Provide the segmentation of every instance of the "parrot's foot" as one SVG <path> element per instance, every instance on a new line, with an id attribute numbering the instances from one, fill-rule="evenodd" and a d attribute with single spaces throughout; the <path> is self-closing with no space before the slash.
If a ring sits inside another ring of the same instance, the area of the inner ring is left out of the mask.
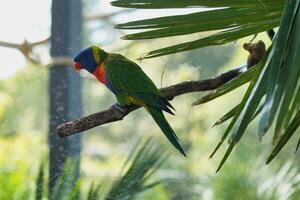
<path id="1" fill-rule="evenodd" d="M 113 107 L 114 107 L 120 111 L 120 112 L 125 113 L 126 110 L 125 107 L 117 103 L 112 106 Z"/>

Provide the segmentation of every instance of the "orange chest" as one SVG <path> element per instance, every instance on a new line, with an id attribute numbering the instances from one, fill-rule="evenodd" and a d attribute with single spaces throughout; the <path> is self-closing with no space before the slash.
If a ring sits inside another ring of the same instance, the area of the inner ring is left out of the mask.
<path id="1" fill-rule="evenodd" d="M 101 65 L 98 65 L 96 69 L 93 73 L 94 76 L 102 83 L 106 85 L 107 83 L 105 68 L 103 64 L 99 64 Z"/>

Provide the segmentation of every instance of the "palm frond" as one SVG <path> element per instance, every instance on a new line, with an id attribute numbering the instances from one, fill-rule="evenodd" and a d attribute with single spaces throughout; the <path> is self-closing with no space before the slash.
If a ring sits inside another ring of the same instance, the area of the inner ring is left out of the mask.
<path id="1" fill-rule="evenodd" d="M 135 155 L 133 158 L 132 162 L 125 174 L 119 179 L 115 182 L 110 190 L 106 196 L 105 199 L 109 200 L 114 199 L 130 200 L 135 198 L 138 193 L 153 187 L 159 183 L 158 182 L 147 184 L 148 181 L 151 176 L 157 169 L 165 160 L 166 156 L 165 152 L 158 148 L 153 146 L 154 145 L 149 139 L 141 148 L 131 155 Z"/>
<path id="2" fill-rule="evenodd" d="M 72 187 L 72 191 L 69 198 L 67 199 L 72 200 L 76 200 L 80 199 L 81 189 L 82 181 L 83 180 L 79 178 L 76 182 L 73 188 Z"/>
<path id="3" fill-rule="evenodd" d="M 298 119 L 296 114 L 298 110 L 294 108 L 299 107 L 298 94 L 299 86 L 300 60 L 298 55 L 300 55 L 300 40 L 295 36 L 300 34 L 300 24 L 299 1 L 288 1 L 284 13 L 278 33 L 273 46 L 270 47 L 270 52 L 262 62 L 264 66 L 253 88 L 239 117 L 234 126 L 233 132 L 229 141 L 230 143 L 230 147 L 238 142 L 245 132 L 250 122 L 262 99 L 265 95 L 267 96 L 265 102 L 264 101 L 263 115 L 260 121 L 259 136 L 262 137 L 269 128 L 272 122 L 276 120 L 276 126 L 274 136 L 274 140 L 276 146 L 267 163 L 279 152 L 290 137 L 296 130 L 299 125 Z M 277 120 L 273 119 L 278 110 Z M 286 25 L 290 25 L 290 28 L 286 29 Z M 291 120 L 291 116 L 295 116 L 293 120 Z"/>
<path id="4" fill-rule="evenodd" d="M 228 120 L 233 117 L 237 110 L 240 105 L 238 103 L 238 105 L 234 107 L 222 116 L 219 120 L 214 123 L 213 127 L 218 125 Z"/>
<path id="5" fill-rule="evenodd" d="M 233 117 L 240 105 L 239 103 L 238 105 L 234 107 L 222 116 L 213 126 L 213 127 L 218 125 L 228 120 Z M 264 106 L 264 104 L 262 105 L 258 108 L 257 109 L 254 115 L 253 116 L 251 121 L 260 114 Z"/>
<path id="6" fill-rule="evenodd" d="M 76 168 L 74 167 L 78 161 L 75 160 L 77 159 L 70 159 L 72 158 L 68 159 L 64 162 L 62 173 L 57 180 L 55 185 L 50 195 L 50 199 L 56 200 L 58 199 L 63 200 L 67 200 L 71 198 L 73 196 L 72 195 L 76 189 L 74 182 L 76 179 L 77 174 L 76 173 Z"/>
<path id="7" fill-rule="evenodd" d="M 96 184 L 92 183 L 89 189 L 87 200 L 96 200 L 100 199 L 100 195 L 99 192 L 101 188 L 101 184 Z"/>
<path id="8" fill-rule="evenodd" d="M 278 32 L 273 40 L 273 44 L 269 47 L 268 52 L 256 68 L 245 73 L 214 91 L 203 97 L 193 105 L 196 105 L 210 101 L 229 92 L 246 83 L 250 83 L 242 101 L 230 111 L 217 123 L 221 123 L 232 118 L 229 125 L 211 156 L 215 154 L 219 147 L 230 133 L 229 147 L 218 169 L 223 165 L 232 150 L 244 134 L 249 124 L 256 115 L 261 114 L 258 133 L 259 138 L 263 137 L 270 128 L 272 123 L 276 122 L 273 140 L 275 147 L 268 160 L 269 163 L 283 147 L 299 126 L 300 90 L 300 17 L 299 8 L 300 0 L 278 0 L 274 1 L 268 0 L 247 0 L 243 1 L 233 0 L 216 1 L 206 0 L 180 0 L 176 1 L 166 0 L 117 0 L 112 2 L 112 5 L 121 7 L 147 9 L 200 8 L 198 12 L 140 20 L 116 25 L 120 29 L 126 29 L 143 30 L 137 33 L 126 35 L 122 38 L 132 40 L 161 38 L 213 31 L 209 36 L 192 41 L 180 43 L 148 52 L 142 58 L 151 58 L 195 49 L 215 45 L 221 45 L 244 37 L 271 29 L 279 26 Z"/>
<path id="9" fill-rule="evenodd" d="M 129 40 L 149 39 L 165 37 L 185 35 L 210 31 L 215 31 L 211 35 L 193 41 L 181 43 L 167 47 L 151 51 L 140 59 L 151 58 L 204 47 L 228 43 L 244 37 L 268 30 L 273 28 L 278 27 L 284 6 L 285 0 L 270 1 L 266 0 L 262 1 L 253 0 L 245 1 L 235 1 L 231 0 L 217 1 L 206 1 L 198 0 L 186 1 L 182 0 L 178 1 L 171 1 L 145 0 L 141 1 L 137 0 L 119 0 L 111 2 L 113 6 L 148 9 L 159 8 L 193 8 L 197 7 L 204 8 L 200 12 L 196 12 L 188 14 L 177 15 L 140 20 L 116 25 L 116 28 L 123 29 L 131 29 L 140 30 L 149 29 L 142 32 L 126 35 L 122 38 Z"/>
<path id="10" fill-rule="evenodd" d="M 240 7 L 244 6 L 251 7 L 255 7 L 262 6 L 262 4 L 272 3 L 279 2 L 283 3 L 286 1 L 282 0 L 278 0 L 274 1 L 270 0 L 264 0 L 260 1 L 252 0 L 245 0 L 241 1 L 237 0 L 225 0 L 221 1 L 201 0 L 188 0 L 190 1 L 183 0 L 179 0 L 175 1 L 171 0 L 163 0 L 165 1 L 157 0 L 118 0 L 111 2 L 113 6 L 129 8 L 155 9 L 177 8 L 192 8 L 199 7 L 201 8 L 206 7 L 204 8 L 210 7 L 214 8 L 223 7 Z"/>
<path id="11" fill-rule="evenodd" d="M 295 132 L 296 130 L 300 125 L 300 109 L 295 116 L 289 124 L 282 136 L 280 138 L 270 155 L 268 159 L 267 160 L 267 164 L 271 162 L 273 159 L 279 152 L 287 142 L 290 138 Z"/>
<path id="12" fill-rule="evenodd" d="M 263 65 L 258 65 L 260 66 L 255 66 L 251 68 L 244 73 L 243 73 L 232 80 L 226 83 L 215 90 L 209 93 L 193 103 L 193 106 L 201 104 L 208 102 L 212 100 L 228 93 L 236 89 L 254 79 L 252 78 L 257 76 L 261 70 L 262 66 Z"/>

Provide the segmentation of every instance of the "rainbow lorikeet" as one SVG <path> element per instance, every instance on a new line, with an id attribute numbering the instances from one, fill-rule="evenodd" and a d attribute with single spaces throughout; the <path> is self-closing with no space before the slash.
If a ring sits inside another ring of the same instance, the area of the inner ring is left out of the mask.
<path id="1" fill-rule="evenodd" d="M 85 49 L 78 53 L 74 58 L 74 68 L 77 70 L 84 69 L 92 74 L 112 92 L 114 93 L 119 103 L 115 106 L 122 111 L 122 107 L 130 105 L 136 105 L 144 107 L 150 114 L 168 139 L 184 156 L 186 156 L 185 152 L 178 142 L 178 138 L 163 114 L 163 111 L 173 114 L 173 112 L 169 108 L 174 109 L 172 105 L 162 95 L 151 79 L 147 76 L 137 64 L 123 56 L 119 54 L 109 53 L 106 52 L 97 46 L 92 46 Z"/>

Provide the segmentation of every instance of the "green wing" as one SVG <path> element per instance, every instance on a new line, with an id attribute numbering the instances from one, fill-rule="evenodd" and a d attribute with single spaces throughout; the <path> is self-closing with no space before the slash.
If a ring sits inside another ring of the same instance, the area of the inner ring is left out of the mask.
<path id="1" fill-rule="evenodd" d="M 105 63 L 107 76 L 108 76 L 108 81 L 112 88 L 115 90 L 128 94 L 128 96 L 132 96 L 142 100 L 148 105 L 152 106 L 160 110 L 164 110 L 165 111 L 173 114 L 171 110 L 167 106 L 173 108 L 169 102 L 163 97 L 158 89 L 153 82 L 142 70 L 137 64 L 120 55 L 116 54 L 111 54 L 108 58 L 107 62 Z"/>

